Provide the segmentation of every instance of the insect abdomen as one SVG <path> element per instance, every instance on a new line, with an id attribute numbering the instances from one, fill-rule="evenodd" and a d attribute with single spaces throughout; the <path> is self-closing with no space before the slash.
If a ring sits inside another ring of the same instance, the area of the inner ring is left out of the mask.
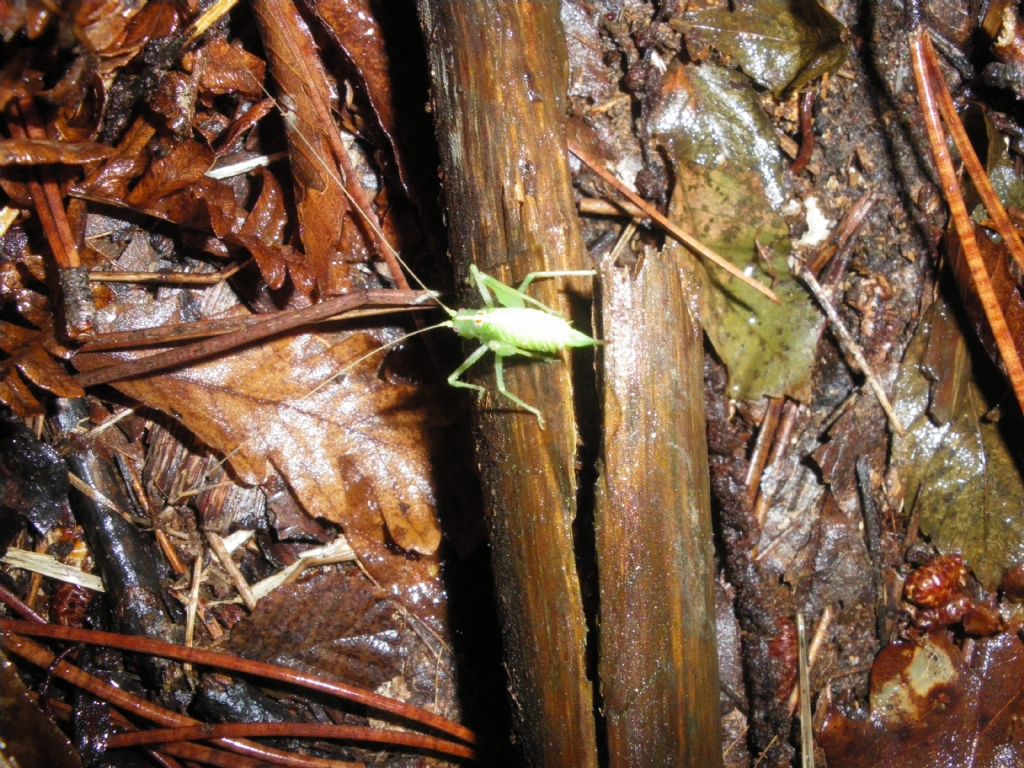
<path id="1" fill-rule="evenodd" d="M 493 308 L 459 313 L 453 319 L 453 327 L 461 336 L 478 339 L 484 343 L 495 341 L 511 344 L 521 349 L 544 354 L 553 354 L 568 347 L 596 346 L 595 340 L 575 329 L 563 318 L 539 310 L 528 308 Z"/>

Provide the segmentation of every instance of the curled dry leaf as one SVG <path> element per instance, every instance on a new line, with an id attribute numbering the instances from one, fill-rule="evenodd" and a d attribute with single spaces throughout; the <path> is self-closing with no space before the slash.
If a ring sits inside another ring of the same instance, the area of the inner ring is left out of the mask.
<path id="1" fill-rule="evenodd" d="M 177 419 L 208 445 L 225 455 L 238 476 L 247 483 L 260 484 L 276 469 L 308 513 L 341 525 L 360 555 L 383 548 L 382 523 L 393 542 L 406 551 L 431 555 L 441 544 L 429 454 L 426 410 L 417 400 L 415 387 L 388 383 L 374 376 L 380 359 L 372 359 L 335 379 L 336 373 L 380 344 L 366 333 L 347 334 L 307 334 L 276 340 L 226 357 L 170 373 L 113 385 L 128 395 Z"/>
<path id="2" fill-rule="evenodd" d="M 264 94 L 261 85 L 264 81 L 266 66 L 263 60 L 239 47 L 217 37 L 204 45 L 198 54 L 195 69 L 200 90 L 217 95 L 236 94 L 258 101 Z"/>

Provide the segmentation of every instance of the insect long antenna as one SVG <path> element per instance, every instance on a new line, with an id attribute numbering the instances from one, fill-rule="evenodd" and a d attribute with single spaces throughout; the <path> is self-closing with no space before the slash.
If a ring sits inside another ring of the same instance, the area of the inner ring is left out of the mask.
<path id="1" fill-rule="evenodd" d="M 411 338 L 433 330 L 449 326 L 451 321 L 444 321 L 405 334 L 370 351 L 358 357 L 330 376 L 300 398 L 298 402 L 315 395 L 325 387 L 370 358 L 387 351 L 403 343 Z"/>
<path id="2" fill-rule="evenodd" d="M 286 109 L 266 88 L 252 72 L 248 72 L 264 93 L 274 102 L 284 119 L 292 126 L 294 135 L 303 143 L 325 172 L 336 184 L 352 208 L 377 237 L 382 246 L 408 273 L 419 288 L 432 294 L 437 303 L 449 317 L 454 317 L 456 313 L 449 307 L 430 289 L 424 284 L 416 273 L 389 242 L 378 224 L 371 215 L 360 206 L 346 187 L 336 170 L 325 161 L 298 127 L 296 117 L 290 109 Z"/>
<path id="3" fill-rule="evenodd" d="M 413 337 L 427 332 L 445 327 L 450 327 L 452 321 L 444 321 L 407 333 L 360 356 L 346 365 L 297 399 L 294 403 L 296 405 L 312 397 L 322 390 L 331 383 L 365 361 L 379 354 L 384 353 Z M 222 466 L 243 449 L 245 445 L 255 439 L 255 435 L 243 441 L 233 449 L 225 454 L 217 464 L 216 467 Z"/>

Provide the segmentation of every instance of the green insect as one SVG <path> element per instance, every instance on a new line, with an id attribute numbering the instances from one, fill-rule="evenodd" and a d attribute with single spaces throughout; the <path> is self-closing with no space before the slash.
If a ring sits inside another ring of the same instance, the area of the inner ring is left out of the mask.
<path id="1" fill-rule="evenodd" d="M 543 429 L 544 420 L 540 411 L 509 391 L 504 380 L 504 358 L 514 356 L 553 361 L 560 351 L 570 348 L 594 347 L 603 343 L 573 328 L 570 323 L 553 310 L 524 292 L 537 279 L 561 277 L 594 277 L 595 270 L 542 271 L 529 273 L 516 289 L 511 287 L 471 265 L 470 275 L 485 305 L 482 309 L 453 310 L 438 299 L 433 291 L 434 299 L 449 317 L 448 321 L 421 329 L 392 342 L 346 366 L 346 371 L 372 355 L 397 345 L 410 337 L 439 327 L 448 327 L 464 338 L 481 342 L 479 347 L 448 377 L 447 382 L 454 387 L 475 390 L 481 398 L 486 388 L 462 380 L 461 376 L 489 351 L 495 354 L 494 369 L 499 393 L 518 406 L 534 415 Z M 301 133 L 290 111 L 282 109 L 282 115 L 295 129 L 295 137 L 307 146 L 312 156 L 317 158 L 351 205 L 353 210 L 378 236 L 381 242 L 424 290 L 430 292 L 387 240 L 376 221 L 354 200 L 335 170 L 323 163 L 319 153 Z"/>
<path id="2" fill-rule="evenodd" d="M 552 309 L 526 294 L 527 287 L 536 279 L 560 277 L 594 277 L 594 270 L 533 272 L 528 274 L 518 288 L 512 288 L 470 264 L 470 275 L 485 304 L 484 308 L 454 310 L 438 302 L 451 319 L 439 325 L 450 328 L 463 338 L 479 341 L 480 345 L 446 380 L 453 387 L 475 390 L 481 398 L 486 390 L 481 386 L 464 381 L 460 378 L 489 351 L 494 353 L 494 368 L 498 392 L 513 403 L 534 415 L 543 429 L 544 420 L 540 411 L 509 391 L 504 380 L 504 358 L 514 356 L 551 360 L 564 349 L 594 347 L 602 343 L 575 329 Z"/>

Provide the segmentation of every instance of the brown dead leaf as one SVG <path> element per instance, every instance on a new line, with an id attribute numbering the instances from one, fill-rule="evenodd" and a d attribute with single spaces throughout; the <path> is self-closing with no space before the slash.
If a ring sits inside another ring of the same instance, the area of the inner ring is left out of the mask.
<path id="1" fill-rule="evenodd" d="M 395 102 L 393 64 L 386 43 L 386 36 L 377 19 L 377 14 L 368 0 L 327 0 L 307 5 L 311 13 L 319 17 L 335 43 L 349 61 L 358 77 L 358 83 L 366 97 L 376 122 L 375 128 L 391 148 L 400 181 L 407 195 L 411 196 L 410 185 L 399 145 L 399 127 L 393 106 Z"/>
<path id="2" fill-rule="evenodd" d="M 300 582 L 282 587 L 261 600 L 253 614 L 238 624 L 231 633 L 229 648 L 246 657 L 285 665 L 289 667 L 332 676 L 360 686 L 375 689 L 398 672 L 402 665 L 399 636 L 394 629 L 401 621 L 395 602 L 372 590 L 372 585 L 360 574 L 335 571 L 320 572 Z"/>
<path id="3" fill-rule="evenodd" d="M 1024 713 L 1024 646 L 1018 636 L 1010 634 L 975 641 L 972 652 L 967 657 L 941 633 L 926 636 L 920 644 L 893 643 L 880 652 L 871 671 L 870 716 L 866 719 L 844 715 L 834 708 L 829 712 L 818 737 L 833 768 L 893 768 L 907 766 L 967 766 L 989 768 L 1024 764 L 1024 741 L 1020 738 L 1019 723 Z"/>
<path id="4" fill-rule="evenodd" d="M 48 164 L 82 164 L 109 157 L 115 151 L 108 145 L 91 142 L 75 142 L 25 139 L 0 140 L 0 166 Z"/>
<path id="5" fill-rule="evenodd" d="M 30 329 L 0 320 L 0 350 L 9 356 L 0 362 L 0 400 L 17 414 L 24 417 L 45 413 L 41 404 L 26 384 L 26 380 L 61 397 L 84 397 L 84 391 L 43 346 L 49 331 Z"/>
<path id="6" fill-rule="evenodd" d="M 994 295 L 1002 311 L 1019 358 L 1024 358 L 1024 301 L 1021 296 L 1019 277 L 1014 275 L 1011 267 L 1012 259 L 1004 244 L 995 242 L 982 227 L 975 225 L 976 240 L 983 263 L 988 273 Z M 970 271 L 954 226 L 948 226 L 947 231 L 949 258 L 964 302 L 965 310 L 972 325 L 990 358 L 999 366 L 1000 355 L 977 293 L 970 289 L 972 285 Z"/>
<path id="7" fill-rule="evenodd" d="M 202 231 L 210 231 L 224 242 L 244 248 L 254 257 L 268 285 L 279 289 L 284 283 L 286 274 L 290 273 L 297 288 L 307 294 L 312 290 L 312 285 L 304 260 L 283 242 L 287 219 L 282 192 L 274 176 L 265 170 L 259 174 L 264 184 L 251 213 L 243 209 L 237 201 L 233 189 L 225 183 L 205 176 L 216 160 L 216 153 L 208 147 L 191 140 L 178 143 L 166 155 L 152 159 L 139 179 L 148 155 L 145 149 L 152 131 L 136 124 L 118 149 L 116 155 L 77 187 L 76 195 L 118 206 L 126 206 L 156 218 Z M 131 151 L 139 152 L 132 158 Z"/>
<path id="8" fill-rule="evenodd" d="M 334 375 L 380 344 L 366 333 L 348 335 L 306 334 L 277 340 L 219 359 L 163 375 L 115 384 L 124 393 L 177 419 L 208 445 L 227 456 L 232 467 L 245 483 L 262 484 L 276 469 L 308 514 L 340 524 L 370 568 L 386 560 L 387 537 L 405 551 L 432 555 L 441 543 L 428 445 L 427 417 L 413 387 L 388 383 L 374 376 L 380 359 L 370 359 L 335 381 Z"/>
<path id="9" fill-rule="evenodd" d="M 243 656 L 337 678 L 347 683 L 382 692 L 422 706 L 449 706 L 453 671 L 451 655 L 434 651 L 417 633 L 423 630 L 408 620 L 407 609 L 392 596 L 384 594 L 356 570 L 327 569 L 277 590 L 261 600 L 252 615 L 233 628 L 228 648 Z M 438 582 L 436 576 L 422 585 L 426 592 L 415 607 L 417 616 L 433 626 L 435 632 L 444 632 L 439 613 L 444 611 L 444 600 L 434 593 Z M 405 560 L 405 569 L 421 573 L 426 560 Z"/>
<path id="10" fill-rule="evenodd" d="M 281 100 L 288 113 L 285 120 L 302 242 L 310 270 L 315 276 L 321 295 L 333 295 L 342 292 L 351 285 L 350 266 L 355 236 L 359 237 L 358 227 L 346 226 L 350 206 L 338 182 L 338 161 L 331 147 L 342 147 L 342 142 L 331 111 L 331 85 L 310 31 L 291 2 L 267 2 L 259 0 L 254 7 L 267 52 L 268 63 L 281 93 Z"/>
<path id="11" fill-rule="evenodd" d="M 266 63 L 261 59 L 238 46 L 216 37 L 204 45 L 197 55 L 194 71 L 197 77 L 199 86 L 202 91 L 217 95 L 236 94 L 255 101 L 260 99 L 264 94 L 261 85 L 265 81 Z"/>

